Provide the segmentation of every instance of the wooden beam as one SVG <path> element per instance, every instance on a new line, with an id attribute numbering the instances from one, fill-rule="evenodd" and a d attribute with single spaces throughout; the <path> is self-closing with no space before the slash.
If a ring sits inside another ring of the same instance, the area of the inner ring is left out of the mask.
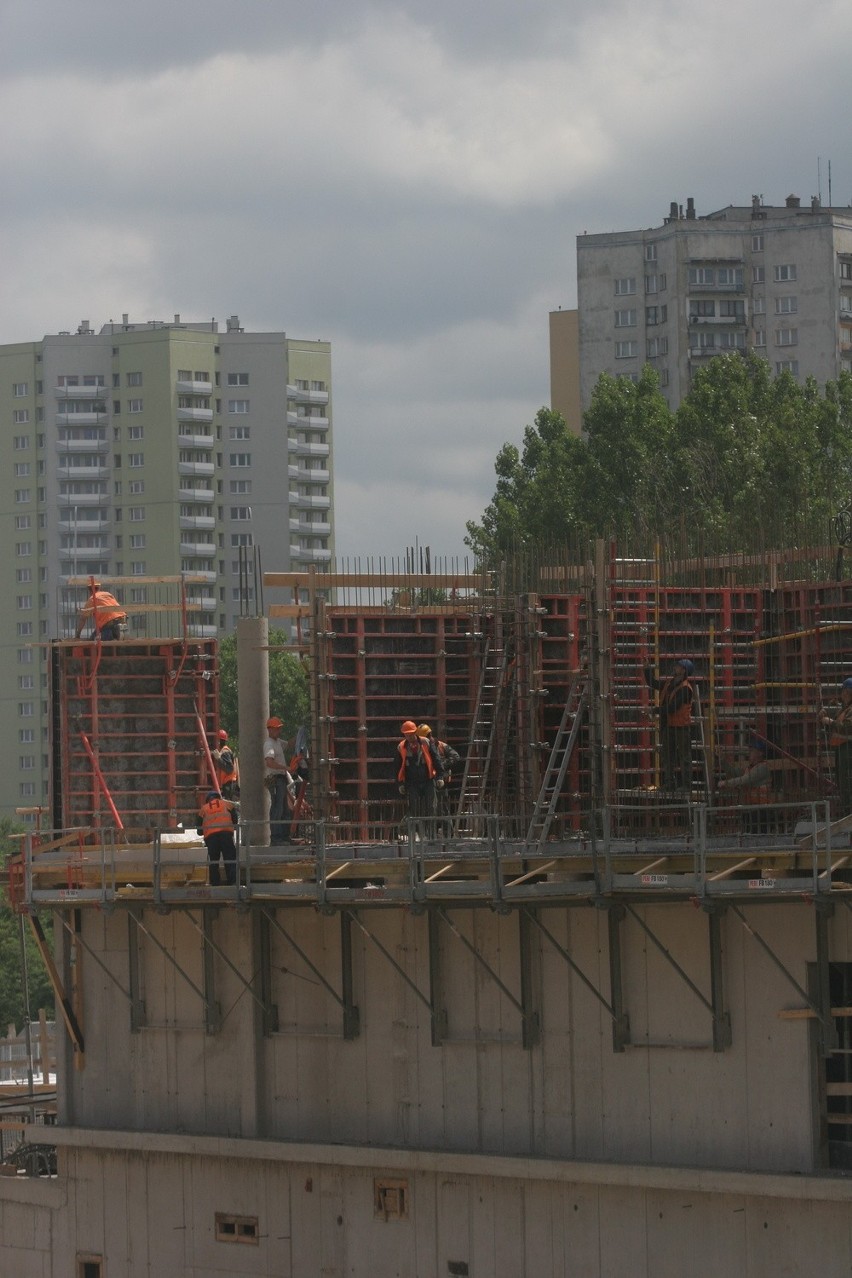
<path id="1" fill-rule="evenodd" d="M 485 574 L 415 573 L 373 573 L 339 572 L 310 574 L 295 572 L 285 573 L 263 572 L 263 584 L 267 587 L 308 591 L 313 586 L 320 590 L 340 588 L 428 588 L 481 590 L 486 583 Z"/>

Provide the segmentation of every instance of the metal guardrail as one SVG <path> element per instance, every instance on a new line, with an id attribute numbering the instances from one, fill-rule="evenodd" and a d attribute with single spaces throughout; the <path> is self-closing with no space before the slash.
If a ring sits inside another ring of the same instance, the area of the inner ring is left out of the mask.
<path id="1" fill-rule="evenodd" d="M 446 816 L 397 821 L 383 839 L 341 841 L 338 823 L 312 820 L 300 822 L 298 842 L 270 846 L 260 841 L 268 823 L 240 823 L 236 830 L 236 882 L 214 887 L 208 883 L 206 851 L 200 841 L 174 842 L 175 831 L 156 830 L 151 844 L 120 846 L 113 831 L 42 832 L 26 837 L 23 850 L 22 905 L 35 907 L 90 903 L 107 909 L 119 903 L 163 904 L 288 899 L 309 901 L 322 908 L 350 899 L 418 904 L 444 899 L 477 899 L 497 908 L 515 901 L 631 894 L 709 898 L 737 894 L 821 896 L 831 892 L 838 872 L 852 865 L 849 833 L 833 838 L 828 803 L 713 806 L 685 801 L 657 805 L 649 825 L 647 808 L 626 804 L 600 809 L 589 830 L 539 843 L 526 841 L 527 819 L 484 813 L 476 836 L 458 836 Z M 642 812 L 644 829 L 628 835 L 633 811 Z"/>

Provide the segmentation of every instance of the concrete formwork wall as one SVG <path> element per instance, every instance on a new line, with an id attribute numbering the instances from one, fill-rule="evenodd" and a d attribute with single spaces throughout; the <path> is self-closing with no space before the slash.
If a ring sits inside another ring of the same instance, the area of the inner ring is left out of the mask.
<path id="1" fill-rule="evenodd" d="M 289 1154 L 280 1146 L 259 1160 L 222 1157 L 211 1152 L 166 1153 L 140 1149 L 72 1148 L 61 1152 L 61 1176 L 68 1200 L 59 1214 L 54 1203 L 15 1217 L 17 1233 L 4 1230 L 0 1242 L 0 1271 L 22 1278 L 57 1278 L 72 1273 L 76 1255 L 101 1256 L 108 1278 L 213 1278 L 311 1276 L 332 1278 L 421 1278 L 425 1275 L 467 1274 L 470 1278 L 541 1278 L 546 1275 L 621 1278 L 717 1278 L 721 1273 L 760 1278 L 819 1273 L 830 1278 L 849 1272 L 852 1256 L 848 1202 L 809 1183 L 791 1198 L 779 1197 L 771 1178 L 755 1177 L 751 1192 L 733 1177 L 710 1188 L 698 1187 L 694 1173 L 665 1187 L 629 1183 L 605 1185 L 572 1178 L 572 1169 L 546 1166 L 527 1176 L 492 1170 L 485 1158 L 479 1171 L 389 1167 L 371 1160 L 336 1166 Z M 216 1240 L 216 1213 L 237 1215 L 256 1221 L 257 1242 L 241 1245 Z M 376 1181 L 387 1178 L 406 1184 L 406 1215 L 387 1219 L 375 1207 Z M 0 1203 L 5 1225 L 6 1187 L 0 1183 Z"/>
<path id="2" fill-rule="evenodd" d="M 452 910 L 451 921 L 492 970 L 486 972 L 442 919 L 437 921 L 446 1015 L 445 1040 L 433 1047 L 429 1009 L 373 942 L 352 924 L 352 976 L 361 1034 L 346 1041 L 341 1007 L 285 936 L 270 926 L 271 997 L 278 1010 L 279 1031 L 264 1037 L 258 1003 L 220 956 L 211 960 L 221 1026 L 206 1032 L 202 937 L 184 913 L 158 914 L 144 912 L 144 926 L 179 960 L 180 973 L 143 934 L 138 947 L 147 1026 L 130 1034 L 130 1003 L 92 960 L 82 954 L 86 1063 L 82 1071 L 67 1069 L 62 1122 L 84 1126 L 387 1145 L 475 1152 L 805 1172 L 816 1166 L 812 1088 L 815 1067 L 808 1020 L 779 1020 L 779 1010 L 802 1005 L 803 999 L 731 912 L 722 927 L 733 1043 L 723 1052 L 712 1051 L 711 1014 L 629 913 L 621 926 L 625 999 L 633 1043 L 614 1053 L 611 1017 L 550 942 L 532 929 L 533 1005 L 541 1023 L 541 1040 L 528 1051 L 522 1045 L 520 1012 L 494 978 L 520 1001 L 519 917 L 482 910 Z M 636 913 L 706 997 L 711 992 L 707 917 L 688 903 L 636 906 Z M 548 908 L 539 917 L 605 999 L 611 998 L 606 912 L 587 908 Z M 803 988 L 816 949 L 813 908 L 801 902 L 744 908 L 748 919 Z M 395 909 L 362 911 L 363 922 L 425 998 L 430 989 L 427 918 Z M 272 916 L 335 991 L 341 991 L 341 926 L 339 917 L 291 907 Z M 129 987 L 127 917 L 86 914 L 82 918 L 83 938 L 127 991 Z M 212 938 L 246 979 L 258 971 L 256 920 L 251 914 L 220 910 L 213 921 Z M 845 962 L 850 950 L 849 912 L 841 909 L 831 923 L 831 958 Z"/>

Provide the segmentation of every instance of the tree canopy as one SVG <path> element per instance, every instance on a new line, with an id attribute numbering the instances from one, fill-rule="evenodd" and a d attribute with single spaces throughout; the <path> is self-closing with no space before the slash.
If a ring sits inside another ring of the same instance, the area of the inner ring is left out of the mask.
<path id="1" fill-rule="evenodd" d="M 305 668 L 297 653 L 284 650 L 290 641 L 286 630 L 269 630 L 269 695 L 270 713 L 280 717 L 284 724 L 281 737 L 288 740 L 295 735 L 299 727 L 309 723 L 309 694 Z M 221 640 L 219 646 L 219 691 L 221 724 L 228 730 L 231 742 L 236 748 L 238 727 L 238 704 L 236 636 L 230 635 Z"/>
<path id="2" fill-rule="evenodd" d="M 5 1034 L 8 1026 L 13 1025 L 19 1030 L 23 1027 L 26 1017 L 21 952 L 22 916 L 5 906 L 0 906 L 0 1034 Z M 34 1021 L 40 1008 L 44 1008 L 50 1020 L 54 1015 L 54 994 L 45 968 L 28 926 L 23 927 L 30 1015 Z M 25 829 L 6 818 L 0 818 L 0 856 L 5 863 L 11 855 L 19 850 L 19 843 L 10 836 Z M 52 924 L 46 916 L 42 921 L 47 936 L 52 936 Z"/>
<path id="3" fill-rule="evenodd" d="M 749 546 L 759 533 L 796 541 L 807 529 L 826 528 L 834 511 L 852 495 L 852 375 L 844 373 L 821 392 L 811 377 L 800 386 L 789 372 L 773 377 L 768 363 L 754 354 L 713 357 L 696 375 L 690 392 L 674 413 L 669 409 L 653 369 L 647 364 L 637 382 L 601 374 L 584 417 L 583 437 L 574 436 L 560 415 L 543 407 L 524 431 L 521 450 L 507 442 L 496 456 L 496 493 L 479 522 L 468 522 L 466 542 L 486 562 L 532 545 L 596 536 L 665 535 L 679 528 L 708 545 Z"/>

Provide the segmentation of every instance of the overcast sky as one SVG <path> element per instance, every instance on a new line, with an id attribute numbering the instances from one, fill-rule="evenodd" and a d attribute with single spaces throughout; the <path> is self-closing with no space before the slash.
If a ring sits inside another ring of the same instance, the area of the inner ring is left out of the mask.
<path id="1" fill-rule="evenodd" d="M 332 341 L 338 557 L 399 556 L 415 539 L 438 555 L 463 558 L 465 520 L 479 518 L 494 492 L 494 457 L 549 400 L 548 311 L 576 305 L 575 242 L 578 234 L 660 225 L 672 202 L 694 197 L 699 215 L 761 193 L 768 204 L 820 193 L 827 203 L 830 160 L 833 204 L 852 202 L 848 106 L 852 17 L 850 0 L 747 0 L 713 5 L 665 0 L 399 0 L 144 0 L 0 0 L 0 160 L 4 179 L 0 188 L 0 343 L 35 340 L 89 319 L 96 328 L 110 319 L 220 319 L 237 312 L 245 328 Z M 264 567 L 275 568 L 274 548 L 264 548 Z"/>

